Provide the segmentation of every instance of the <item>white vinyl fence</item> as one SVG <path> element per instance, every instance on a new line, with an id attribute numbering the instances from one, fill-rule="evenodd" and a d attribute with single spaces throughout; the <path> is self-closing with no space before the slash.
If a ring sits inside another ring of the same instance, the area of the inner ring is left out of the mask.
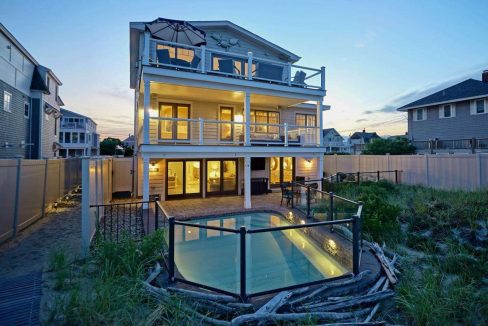
<path id="1" fill-rule="evenodd" d="M 27 160 L 21 159 L 0 159 L 0 243 L 16 235 L 19 231 L 43 217 L 47 208 L 81 183 L 81 158 L 76 158 L 64 159 Z"/>
<path id="2" fill-rule="evenodd" d="M 470 191 L 488 187 L 488 154 L 477 153 L 477 154 L 433 155 L 339 155 L 325 156 L 324 161 L 324 172 L 328 175 L 332 175 L 338 172 L 349 173 L 364 172 L 387 171 L 397 170 L 402 171 L 399 175 L 401 183 L 412 185 L 421 185 L 446 190 L 466 190 Z M 394 174 L 390 174 L 387 178 L 394 182 Z"/>

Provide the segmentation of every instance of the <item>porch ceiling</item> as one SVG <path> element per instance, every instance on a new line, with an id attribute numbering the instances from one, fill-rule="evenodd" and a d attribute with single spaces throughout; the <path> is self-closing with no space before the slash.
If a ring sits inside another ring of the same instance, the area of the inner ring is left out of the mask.
<path id="1" fill-rule="evenodd" d="M 194 101 L 210 102 L 229 103 L 243 105 L 245 92 L 239 91 L 224 90 L 196 87 L 183 85 L 160 83 L 153 82 L 151 85 L 151 94 L 155 94 L 164 98 Z M 307 98 L 298 98 L 282 97 L 251 93 L 251 106 L 278 107 L 287 107 L 305 102 Z"/>

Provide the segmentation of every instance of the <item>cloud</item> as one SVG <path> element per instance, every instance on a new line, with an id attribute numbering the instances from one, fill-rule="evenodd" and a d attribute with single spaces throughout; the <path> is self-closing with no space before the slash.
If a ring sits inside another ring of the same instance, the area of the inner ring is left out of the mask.
<path id="1" fill-rule="evenodd" d="M 365 118 L 361 119 L 355 120 L 356 123 L 365 122 L 369 120 L 367 119 L 363 119 Z"/>
<path id="2" fill-rule="evenodd" d="M 376 37 L 377 36 L 375 32 L 371 31 L 368 31 L 363 37 L 363 38 L 355 42 L 354 47 L 359 48 L 364 48 L 373 41 Z"/>
<path id="3" fill-rule="evenodd" d="M 130 91 L 130 89 L 118 87 L 116 86 L 112 88 L 103 89 L 97 92 L 101 95 L 112 97 L 119 99 L 128 100 L 133 100 L 133 98 L 134 94 Z"/>

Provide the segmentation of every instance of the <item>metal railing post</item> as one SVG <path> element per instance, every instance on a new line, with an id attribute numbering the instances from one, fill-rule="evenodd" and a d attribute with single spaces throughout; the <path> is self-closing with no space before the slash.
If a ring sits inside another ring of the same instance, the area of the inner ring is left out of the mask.
<path id="1" fill-rule="evenodd" d="M 246 288 L 247 288 L 246 281 L 246 235 L 247 231 L 245 226 L 241 226 L 239 231 L 240 235 L 240 296 L 242 301 L 245 302 L 247 301 L 247 297 Z"/>
<path id="2" fill-rule="evenodd" d="M 329 220 L 332 221 L 334 220 L 334 216 L 333 212 L 334 206 L 334 194 L 333 192 L 329 192 L 330 207 L 329 216 Z"/>
<path id="3" fill-rule="evenodd" d="M 291 196 L 292 194 L 291 207 L 294 208 L 295 208 L 295 190 L 294 188 L 295 182 L 292 181 L 291 184 Z"/>
<path id="4" fill-rule="evenodd" d="M 253 78 L 252 73 L 252 69 L 253 53 L 249 51 L 248 53 L 248 57 L 247 61 L 248 65 L 247 74 L 248 74 L 247 78 L 248 80 L 252 80 Z"/>
<path id="5" fill-rule="evenodd" d="M 203 144 L 204 130 L 204 120 L 201 118 L 199 118 L 199 144 L 201 145 Z"/>
<path id="6" fill-rule="evenodd" d="M 398 170 L 395 170 L 395 184 L 398 184 Z"/>
<path id="7" fill-rule="evenodd" d="M 157 200 L 155 200 L 154 203 L 155 208 L 154 219 L 155 217 L 154 224 L 155 229 L 154 227 L 155 232 L 157 229 L 158 231 L 159 225 L 159 211 L 157 203 Z"/>
<path id="8" fill-rule="evenodd" d="M 377 181 L 380 181 L 380 171 L 377 171 Z"/>
<path id="9" fill-rule="evenodd" d="M 289 145 L 288 132 L 288 124 L 286 123 L 284 123 L 284 146 L 288 146 Z"/>
<path id="10" fill-rule="evenodd" d="M 173 282 L 174 280 L 174 272 L 175 268 L 174 255 L 174 241 L 175 235 L 174 237 L 175 229 L 175 221 L 174 217 L 170 217 L 168 220 L 169 224 L 169 239 L 168 262 L 168 266 L 169 282 Z"/>
<path id="11" fill-rule="evenodd" d="M 357 184 L 361 183 L 360 182 L 360 172 L 357 172 Z"/>
<path id="12" fill-rule="evenodd" d="M 202 46 L 201 47 L 201 71 L 202 73 L 206 73 L 206 46 L 204 45 Z"/>
<path id="13" fill-rule="evenodd" d="M 310 203 L 311 199 L 310 194 L 310 186 L 307 186 L 307 194 L 306 192 L 307 198 L 307 218 L 311 218 L 311 214 Z"/>
<path id="14" fill-rule="evenodd" d="M 356 275 L 359 273 L 359 257 L 360 253 L 359 252 L 360 248 L 359 243 L 359 231 L 360 233 L 359 224 L 359 217 L 356 215 L 354 215 L 352 224 L 353 230 L 352 240 L 353 250 L 353 274 Z"/>

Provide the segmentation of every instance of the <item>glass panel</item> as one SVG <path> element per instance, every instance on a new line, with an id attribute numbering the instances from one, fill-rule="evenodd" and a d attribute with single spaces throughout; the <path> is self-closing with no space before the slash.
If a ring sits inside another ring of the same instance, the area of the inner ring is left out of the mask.
<path id="1" fill-rule="evenodd" d="M 296 125 L 301 126 L 305 126 L 306 124 L 306 118 L 304 114 L 297 114 L 296 117 Z"/>
<path id="2" fill-rule="evenodd" d="M 202 229 L 194 227 L 175 225 L 175 264 L 179 273 L 184 279 L 234 293 L 239 293 L 239 273 L 240 269 L 239 264 L 240 259 L 239 242 L 239 234 L 233 233 Z M 214 221 L 204 221 L 198 223 L 219 226 L 220 220 Z"/>
<path id="3" fill-rule="evenodd" d="M 283 160 L 283 182 L 289 182 L 293 181 L 293 158 L 291 157 L 284 157 Z"/>
<path id="4" fill-rule="evenodd" d="M 219 161 L 207 161 L 207 192 L 219 192 L 220 190 L 221 178 L 221 162 Z"/>
<path id="5" fill-rule="evenodd" d="M 314 115 L 307 115 L 307 126 L 316 126 L 316 116 Z"/>
<path id="6" fill-rule="evenodd" d="M 476 103 L 476 113 L 484 113 L 484 100 L 477 100 Z"/>
<path id="7" fill-rule="evenodd" d="M 183 195 L 183 161 L 178 161 L 176 162 L 168 162 L 167 169 L 168 169 L 167 176 L 168 194 L 169 196 L 174 195 Z"/>
<path id="8" fill-rule="evenodd" d="M 200 168 L 201 162 L 199 161 L 185 161 L 186 167 L 185 194 L 196 194 L 200 193 L 200 187 L 201 183 L 200 174 Z"/>
<path id="9" fill-rule="evenodd" d="M 173 122 L 170 120 L 160 120 L 160 138 L 163 139 L 173 139 Z M 173 110 L 172 105 L 166 105 L 164 104 L 160 106 L 160 110 L 159 115 L 162 118 L 173 118 Z"/>
<path id="10" fill-rule="evenodd" d="M 255 132 L 255 127 L 254 123 L 256 122 L 255 112 L 256 111 L 252 110 L 250 112 L 250 124 L 251 122 L 250 128 L 250 132 Z"/>
<path id="11" fill-rule="evenodd" d="M 280 117 L 279 112 L 269 112 L 269 123 L 272 124 L 279 124 L 280 122 Z M 279 134 L 279 127 L 277 126 L 269 126 L 269 130 L 268 128 L 269 133 Z"/>
<path id="12" fill-rule="evenodd" d="M 270 159 L 270 182 L 273 184 L 278 184 L 281 182 L 280 177 L 281 166 L 280 165 L 280 158 L 278 157 L 273 157 L 271 158 Z"/>
<path id="13" fill-rule="evenodd" d="M 263 111 L 256 111 L 255 113 L 255 117 L 256 123 L 265 124 L 269 123 L 268 122 L 268 117 L 267 112 Z M 267 126 L 265 125 L 257 125 L 256 128 L 256 132 L 261 133 L 267 133 Z"/>
<path id="14" fill-rule="evenodd" d="M 189 122 L 187 121 L 178 121 L 177 124 L 177 139 L 189 139 Z M 189 107 L 187 106 L 177 106 L 177 118 L 180 119 L 189 119 Z"/>
<path id="15" fill-rule="evenodd" d="M 221 140 L 225 140 L 229 141 L 232 140 L 233 135 L 232 124 L 231 124 L 224 123 L 220 125 L 220 130 Z M 220 120 L 223 121 L 233 121 L 233 109 L 231 108 L 227 108 L 221 107 L 220 112 Z"/>
<path id="16" fill-rule="evenodd" d="M 236 184 L 237 178 L 237 170 L 236 161 L 231 160 L 233 161 L 223 161 L 223 191 L 235 191 L 237 183 Z"/>

